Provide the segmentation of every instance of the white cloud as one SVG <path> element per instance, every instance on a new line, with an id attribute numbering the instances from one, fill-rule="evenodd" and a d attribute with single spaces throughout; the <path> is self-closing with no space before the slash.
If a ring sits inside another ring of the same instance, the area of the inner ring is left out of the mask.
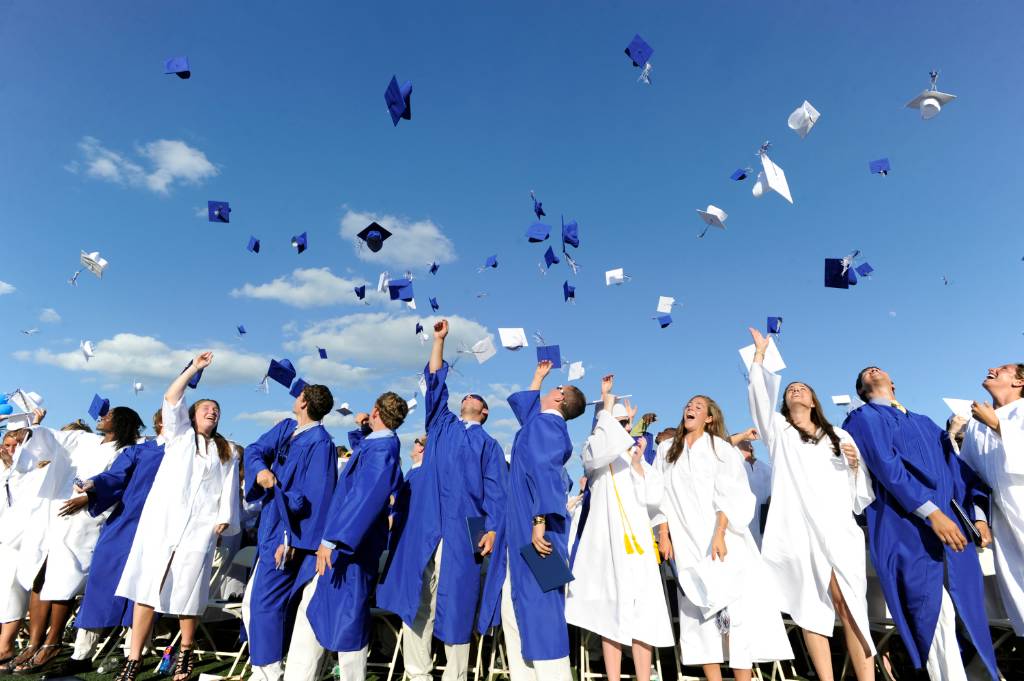
<path id="1" fill-rule="evenodd" d="M 296 362 L 296 367 L 303 379 L 310 383 L 321 383 L 329 386 L 338 384 L 349 385 L 360 384 L 375 376 L 375 372 L 369 368 L 353 366 L 330 359 L 324 360 L 316 356 L 304 356 Z"/>
<path id="2" fill-rule="evenodd" d="M 300 332 L 298 339 L 285 344 L 286 350 L 301 351 L 315 347 L 324 347 L 332 359 L 393 368 L 422 368 L 428 357 L 429 347 L 421 342 L 415 333 L 415 324 L 419 321 L 425 328 L 433 321 L 422 317 L 392 314 L 384 312 L 367 312 L 321 321 Z M 487 328 L 474 321 L 456 316 L 449 316 L 450 330 L 446 345 L 452 355 L 457 349 L 470 346 L 490 333 Z"/>
<path id="3" fill-rule="evenodd" d="M 0 280 L 0 295 L 5 295 L 13 293 L 16 289 L 15 287 L 8 283 Z"/>
<path id="4" fill-rule="evenodd" d="M 220 171 L 207 158 L 204 153 L 179 140 L 157 140 L 137 147 L 135 152 L 150 164 L 149 170 L 120 153 L 104 147 L 98 139 L 87 135 L 77 144 L 83 158 L 81 163 L 73 161 L 65 166 L 68 171 L 77 174 L 83 167 L 87 176 L 109 182 L 135 187 L 142 187 L 166 195 L 175 183 L 198 184 L 203 180 L 217 175 Z"/>
<path id="5" fill-rule="evenodd" d="M 267 300 L 273 300 L 299 308 L 306 308 L 335 305 L 348 303 L 357 304 L 361 303 L 354 293 L 354 286 L 367 284 L 366 300 L 386 300 L 385 296 L 376 291 L 376 283 L 339 277 L 330 272 L 329 268 L 309 269 L 300 268 L 293 271 L 291 275 L 279 277 L 268 283 L 262 284 L 247 283 L 231 291 L 231 296 Z"/>
<path id="6" fill-rule="evenodd" d="M 45 308 L 40 311 L 39 320 L 46 323 L 56 323 L 61 321 L 61 317 L 57 311 L 52 308 Z"/>
<path id="7" fill-rule="evenodd" d="M 203 350 L 212 349 L 214 353 L 214 364 L 204 373 L 203 384 L 258 383 L 265 373 L 269 359 L 254 354 L 244 353 L 221 346 L 205 346 L 187 349 L 175 349 L 152 337 L 122 333 L 94 343 L 95 356 L 88 362 L 77 348 L 67 352 L 55 353 L 45 349 L 15 352 L 14 357 L 21 361 L 57 366 L 69 371 L 96 373 L 108 377 L 169 380 L 178 375 L 187 363 Z"/>
<path id="8" fill-rule="evenodd" d="M 249 421 L 268 426 L 272 426 L 287 418 L 295 418 L 290 411 L 280 410 L 262 410 L 253 412 L 242 412 L 235 415 L 234 420 Z M 342 416 L 335 411 L 333 411 L 322 420 L 326 427 L 350 427 L 354 425 L 354 415 Z M 336 438 L 337 443 L 343 441 Z"/>
<path id="9" fill-rule="evenodd" d="M 355 236 L 372 222 L 376 221 L 393 234 L 378 253 L 373 253 L 366 247 L 354 246 L 357 255 L 361 260 L 405 268 L 424 268 L 432 262 L 443 264 L 456 260 L 454 244 L 443 233 L 440 227 L 431 220 L 411 220 L 390 215 L 358 212 L 347 210 L 341 221 L 340 235 L 344 238 L 349 239 L 355 244 L 363 243 Z"/>

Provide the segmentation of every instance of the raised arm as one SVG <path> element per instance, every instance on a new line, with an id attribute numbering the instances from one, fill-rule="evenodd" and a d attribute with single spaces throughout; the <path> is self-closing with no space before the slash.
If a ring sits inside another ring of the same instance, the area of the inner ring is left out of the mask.
<path id="1" fill-rule="evenodd" d="M 244 486 L 245 500 L 251 502 L 260 499 L 267 489 L 273 488 L 277 481 L 271 469 L 275 457 L 278 450 L 295 428 L 296 422 L 291 419 L 285 419 L 277 424 L 274 428 L 261 435 L 259 439 L 245 448 L 243 455 L 245 474 Z"/>
<path id="2" fill-rule="evenodd" d="M 602 377 L 602 409 L 598 412 L 593 431 L 586 441 L 582 454 L 582 461 L 585 472 L 590 475 L 607 466 L 620 457 L 629 460 L 629 451 L 635 442 L 628 431 L 612 418 L 611 412 L 616 400 L 615 395 L 611 392 L 615 376 L 610 374 Z"/>
<path id="3" fill-rule="evenodd" d="M 449 330 L 449 322 L 445 319 L 443 319 L 434 325 L 434 339 L 429 360 L 428 368 L 430 373 L 435 373 L 442 367 L 443 361 L 443 355 L 445 339 Z"/>
<path id="4" fill-rule="evenodd" d="M 543 360 L 538 363 L 529 388 L 528 389 L 532 391 L 539 391 L 544 379 L 546 378 L 552 367 L 552 362 L 549 360 Z"/>
<path id="5" fill-rule="evenodd" d="M 213 360 L 213 355 L 212 351 L 206 351 L 196 356 L 190 365 L 177 377 L 172 382 L 165 392 L 164 399 L 167 403 L 174 405 L 182 399 L 189 381 L 198 373 L 210 365 Z"/>
<path id="6" fill-rule="evenodd" d="M 764 356 L 769 344 L 767 340 L 757 329 L 749 328 L 755 347 L 755 351 L 752 365 L 749 373 L 748 396 L 749 407 L 754 424 L 772 455 L 775 434 L 772 429 L 781 381 L 778 375 L 765 369 L 763 365 Z"/>

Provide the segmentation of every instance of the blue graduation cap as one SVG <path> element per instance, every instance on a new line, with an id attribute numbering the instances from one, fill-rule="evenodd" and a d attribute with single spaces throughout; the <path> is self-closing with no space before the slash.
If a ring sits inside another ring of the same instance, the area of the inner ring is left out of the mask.
<path id="1" fill-rule="evenodd" d="M 829 288 L 848 289 L 851 284 L 856 284 L 856 276 L 854 273 L 852 282 L 849 275 L 853 272 L 852 268 L 848 269 L 844 273 L 844 259 L 838 258 L 825 258 L 824 285 Z"/>
<path id="2" fill-rule="evenodd" d="M 638 34 L 636 34 L 625 50 L 625 54 L 631 59 L 634 67 L 641 67 L 648 62 L 653 53 L 653 48 Z"/>
<path id="3" fill-rule="evenodd" d="M 855 269 L 858 275 L 865 277 L 869 276 L 874 270 L 867 262 L 865 262 L 857 266 Z"/>
<path id="4" fill-rule="evenodd" d="M 746 179 L 748 175 L 748 170 L 744 168 L 739 168 L 730 175 L 730 179 L 737 181 L 741 181 Z"/>
<path id="5" fill-rule="evenodd" d="M 538 220 L 546 215 L 544 211 L 542 206 L 542 202 L 537 201 L 533 192 L 531 191 L 530 193 L 533 204 L 533 210 Z"/>
<path id="6" fill-rule="evenodd" d="M 291 387 L 289 391 L 289 394 L 297 399 L 302 393 L 304 388 L 308 385 L 302 378 L 298 378 Z"/>
<path id="7" fill-rule="evenodd" d="M 576 287 L 569 284 L 567 280 L 563 284 L 563 291 L 564 301 L 567 302 L 571 299 L 575 300 L 575 293 Z"/>
<path id="8" fill-rule="evenodd" d="M 563 217 L 562 222 L 562 238 L 563 244 L 567 244 L 577 248 L 579 247 L 579 231 L 578 224 L 575 220 L 565 223 Z"/>
<path id="9" fill-rule="evenodd" d="M 251 236 L 248 243 L 247 248 L 248 251 L 255 254 L 258 254 L 260 250 L 260 240 L 253 236 Z"/>
<path id="10" fill-rule="evenodd" d="M 529 227 L 526 234 L 529 242 L 534 243 L 538 243 L 548 239 L 550 234 L 550 226 L 537 222 Z"/>
<path id="11" fill-rule="evenodd" d="M 203 370 L 199 370 L 196 374 L 191 377 L 187 384 L 188 387 L 195 390 L 198 386 L 202 376 Z M 186 371 L 192 366 L 193 362 L 191 359 L 186 366 L 182 371 L 182 375 Z"/>
<path id="12" fill-rule="evenodd" d="M 359 300 L 364 300 L 366 293 L 366 285 L 354 286 L 354 291 L 356 295 Z"/>
<path id="13" fill-rule="evenodd" d="M 398 84 L 397 77 L 393 76 L 385 92 L 385 100 L 394 125 L 397 126 L 400 119 L 411 120 L 411 99 L 412 85 L 411 81 L 407 81 L 400 87 Z"/>
<path id="14" fill-rule="evenodd" d="M 781 330 L 783 319 L 782 317 L 776 317 L 768 316 L 766 326 L 768 334 L 777 334 L 781 333 Z"/>
<path id="15" fill-rule="evenodd" d="M 217 222 L 230 223 L 229 219 L 231 210 L 228 202 L 220 201 L 208 201 L 208 221 L 213 222 Z"/>
<path id="16" fill-rule="evenodd" d="M 439 305 L 436 298 L 432 297 L 431 296 L 428 300 L 430 305 L 432 309 L 432 311 L 436 311 L 439 309 Z"/>
<path id="17" fill-rule="evenodd" d="M 887 175 L 891 168 L 890 162 L 888 158 L 882 158 L 877 160 L 871 161 L 869 163 L 870 172 L 873 174 Z"/>
<path id="18" fill-rule="evenodd" d="M 546 346 L 539 346 L 536 348 L 537 358 L 537 362 L 548 360 L 552 362 L 552 368 L 561 368 L 561 362 L 560 347 L 557 345 L 548 345 Z"/>
<path id="19" fill-rule="evenodd" d="M 97 394 L 95 394 L 88 410 L 89 415 L 95 420 L 98 420 L 104 416 L 109 412 L 110 406 L 109 400 L 101 397 Z"/>
<path id="20" fill-rule="evenodd" d="M 671 315 L 666 314 L 655 317 L 657 320 L 661 328 L 665 328 L 669 326 L 673 322 Z"/>
<path id="21" fill-rule="evenodd" d="M 414 335 L 418 335 L 422 332 L 423 332 L 424 328 L 418 321 L 415 325 Z"/>
<path id="22" fill-rule="evenodd" d="M 547 267 L 550 268 L 552 265 L 560 263 L 560 260 L 555 254 L 553 247 L 549 246 L 544 255 L 544 259 Z"/>
<path id="23" fill-rule="evenodd" d="M 356 235 L 358 238 L 364 241 L 371 252 L 379 252 L 383 246 L 383 242 L 393 234 L 387 230 L 376 222 L 373 222 Z"/>
<path id="24" fill-rule="evenodd" d="M 191 76 L 189 60 L 187 56 L 179 56 L 170 58 L 165 60 L 164 65 L 166 75 L 173 74 L 177 75 L 180 79 L 187 79 Z"/>
<path id="25" fill-rule="evenodd" d="M 407 279 L 393 279 L 388 282 L 389 295 L 391 300 L 396 300 L 408 301 L 414 298 L 412 282 Z"/>
<path id="26" fill-rule="evenodd" d="M 297 373 L 292 364 L 288 359 L 283 359 L 279 362 L 276 360 L 272 359 L 267 372 L 267 376 L 284 387 L 289 388 L 295 378 Z"/>
<path id="27" fill-rule="evenodd" d="M 244 336 L 247 332 L 244 326 L 245 325 L 239 325 L 236 327 L 237 331 L 240 336 Z"/>
<path id="28" fill-rule="evenodd" d="M 497 255 L 492 255 L 487 258 L 485 262 L 484 268 L 497 268 L 498 266 Z"/>
<path id="29" fill-rule="evenodd" d="M 304 232 L 299 235 L 291 237 L 291 245 L 297 249 L 297 254 L 300 254 L 306 250 L 308 246 L 308 241 L 307 232 Z"/>
<path id="30" fill-rule="evenodd" d="M 325 348 L 322 348 L 318 347 L 318 352 L 320 359 L 324 359 L 324 360 L 328 359 L 327 352 Z"/>
<path id="31" fill-rule="evenodd" d="M 432 275 L 436 274 L 439 268 L 439 264 L 435 262 L 433 262 L 430 267 L 429 271 Z"/>

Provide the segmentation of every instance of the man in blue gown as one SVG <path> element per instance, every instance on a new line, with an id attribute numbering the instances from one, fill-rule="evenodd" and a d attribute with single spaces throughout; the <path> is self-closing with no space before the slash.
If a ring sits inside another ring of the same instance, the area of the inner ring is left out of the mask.
<path id="1" fill-rule="evenodd" d="M 508 489 L 503 521 L 498 528 L 493 555 L 485 582 L 478 622 L 480 634 L 500 623 L 504 633 L 512 681 L 567 681 L 572 678 L 568 658 L 569 648 L 567 627 L 564 614 L 565 587 L 543 592 L 520 552 L 522 548 L 532 545 L 539 555 L 548 559 L 565 561 L 568 556 L 567 488 L 564 479 L 564 465 L 573 451 L 566 423 L 584 413 L 586 402 L 584 394 L 572 385 L 559 386 L 541 395 L 541 383 L 551 369 L 551 361 L 539 362 L 530 389 L 509 396 L 508 401 L 521 426 L 513 442 Z"/>
<path id="2" fill-rule="evenodd" d="M 482 557 L 491 552 L 504 501 L 507 467 L 500 444 L 483 429 L 489 410 L 482 396 L 471 394 L 462 399 L 459 418 L 449 409 L 446 383 L 448 364 L 443 360 L 444 342 L 450 328 L 447 319 L 434 325 L 434 340 L 429 362 L 423 374 L 426 382 L 425 412 L 427 446 L 406 503 L 400 504 L 392 533 L 390 561 L 377 590 L 377 606 L 398 614 L 403 622 L 402 649 L 405 672 L 409 681 L 430 681 L 433 668 L 431 645 L 433 636 L 445 643 L 446 661 L 443 681 L 465 681 L 468 672 L 470 643 L 480 588 L 480 564 L 477 553 Z M 472 545 L 467 527 L 467 518 L 477 518 L 483 521 L 484 536 Z"/>
<path id="3" fill-rule="evenodd" d="M 333 398 L 328 388 L 322 385 L 306 385 L 293 404 L 294 419 L 283 420 L 245 449 L 245 499 L 251 502 L 262 501 L 258 531 L 258 558 L 244 598 L 243 612 L 255 679 L 277 681 L 283 677 L 282 661 L 298 598 L 306 582 L 310 580 L 337 477 L 337 456 L 333 440 L 320 421 L 333 409 Z"/>
<path id="4" fill-rule="evenodd" d="M 324 649 L 338 652 L 340 681 L 361 681 L 365 679 L 369 637 L 370 600 L 379 570 L 380 558 L 387 544 L 390 499 L 401 487 L 400 444 L 395 431 L 403 422 L 408 412 L 407 402 L 392 391 L 378 397 L 371 414 L 357 414 L 362 433 L 353 438 L 353 455 L 341 474 L 333 495 L 313 570 L 303 573 L 303 577 L 318 576 L 303 589 L 288 654 L 284 681 L 314 681 Z"/>
<path id="5" fill-rule="evenodd" d="M 932 681 L 967 680 L 957 636 L 958 622 L 993 679 L 999 679 L 984 604 L 983 579 L 976 550 L 968 541 L 955 518 L 954 503 L 979 525 L 985 521 L 975 517 L 977 505 L 985 505 L 985 488 L 953 451 L 945 431 L 925 416 L 908 411 L 895 399 L 895 388 L 888 374 L 875 366 L 861 371 L 856 382 L 857 396 L 867 404 L 848 415 L 843 427 L 854 439 L 871 474 L 876 499 L 867 509 L 870 554 L 895 624 L 917 669 L 924 664 Z"/>

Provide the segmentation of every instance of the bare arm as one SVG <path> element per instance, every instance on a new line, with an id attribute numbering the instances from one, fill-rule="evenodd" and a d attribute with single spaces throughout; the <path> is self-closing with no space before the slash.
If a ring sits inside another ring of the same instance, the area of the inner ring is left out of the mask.
<path id="1" fill-rule="evenodd" d="M 537 391 L 539 390 L 544 379 L 550 371 L 553 363 L 549 360 L 544 360 L 539 362 L 538 362 L 536 370 L 528 390 L 533 391 Z"/>
<path id="2" fill-rule="evenodd" d="M 209 350 L 198 355 L 184 372 L 174 379 L 166 391 L 163 399 L 170 404 L 177 404 L 183 396 L 188 383 L 195 374 L 209 366 L 212 362 L 213 358 L 213 353 Z"/>
<path id="3" fill-rule="evenodd" d="M 440 370 L 443 364 L 443 354 L 445 338 L 447 336 L 449 328 L 448 321 L 444 319 L 434 325 L 434 339 L 428 365 L 430 373 L 435 373 Z"/>

